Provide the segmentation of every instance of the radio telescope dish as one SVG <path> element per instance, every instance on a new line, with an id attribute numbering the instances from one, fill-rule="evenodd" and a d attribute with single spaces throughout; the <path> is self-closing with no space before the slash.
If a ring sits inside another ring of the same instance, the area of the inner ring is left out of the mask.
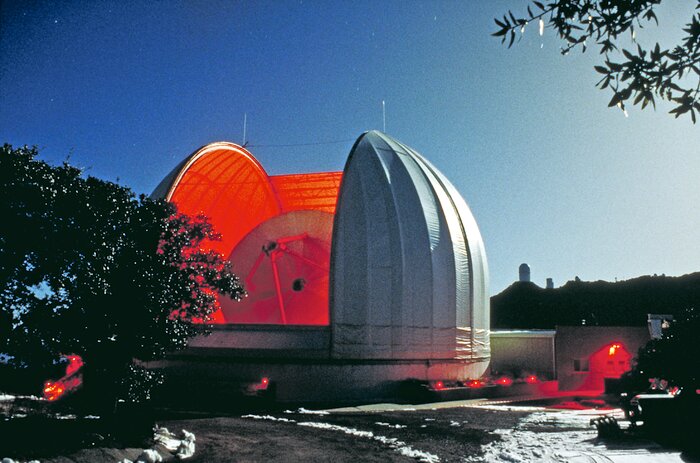
<path id="1" fill-rule="evenodd" d="M 333 214 L 321 211 L 301 210 L 287 213 L 270 218 L 249 232 L 234 249 L 228 259 L 234 264 L 234 270 L 242 280 L 248 296 L 238 303 L 226 297 L 219 297 L 225 323 L 312 325 L 329 325 L 329 272 Z"/>

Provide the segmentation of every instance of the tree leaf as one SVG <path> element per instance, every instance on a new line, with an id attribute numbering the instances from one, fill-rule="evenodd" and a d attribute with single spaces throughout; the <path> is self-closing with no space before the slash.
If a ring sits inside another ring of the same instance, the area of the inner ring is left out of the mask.
<path id="1" fill-rule="evenodd" d="M 616 92 L 613 96 L 608 105 L 608 107 L 613 107 L 617 105 L 617 104 L 621 102 L 621 98 L 619 94 L 619 93 Z"/>

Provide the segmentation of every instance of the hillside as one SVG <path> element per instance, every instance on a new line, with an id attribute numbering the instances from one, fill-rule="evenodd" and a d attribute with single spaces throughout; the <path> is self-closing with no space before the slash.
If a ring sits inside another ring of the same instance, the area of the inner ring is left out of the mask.
<path id="1" fill-rule="evenodd" d="M 588 325 L 613 326 L 644 326 L 646 322 L 648 313 L 677 314 L 689 307 L 700 308 L 700 271 L 679 277 L 653 276 L 644 276 L 614 283 L 602 281 L 588 282 L 578 280 L 568 282 L 560 288 L 550 289 L 543 289 L 532 283 L 516 282 L 499 294 L 491 298 L 491 325 L 493 329 L 550 329 L 558 325 L 579 325 L 584 323 Z"/>

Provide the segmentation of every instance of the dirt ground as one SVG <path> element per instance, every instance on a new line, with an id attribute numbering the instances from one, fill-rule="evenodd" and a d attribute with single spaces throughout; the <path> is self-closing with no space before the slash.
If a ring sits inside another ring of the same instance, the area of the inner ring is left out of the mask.
<path id="1" fill-rule="evenodd" d="M 401 406 L 376 405 L 355 409 L 337 410 L 330 413 L 312 413 L 303 409 L 233 413 L 218 417 L 216 413 L 178 413 L 156 423 L 178 435 L 183 429 L 196 434 L 196 451 L 193 457 L 185 461 L 193 463 L 284 461 L 282 462 L 368 462 L 463 461 L 464 457 L 480 454 L 482 446 L 501 437 L 491 431 L 515 426 L 527 412 L 498 411 L 469 408 L 444 403 L 411 407 L 404 411 L 392 410 Z M 61 452 L 60 456 L 0 454 L 0 457 L 13 457 L 22 462 L 34 457 L 43 463 L 116 463 L 125 458 L 133 461 L 141 452 L 140 448 L 116 448 L 98 445 L 93 448 Z M 30 436 L 40 447 L 44 441 L 40 435 Z M 7 450 L 13 448 L 10 441 L 1 446 Z"/>
<path id="2" fill-rule="evenodd" d="M 468 400 L 417 405 L 380 404 L 318 412 L 301 408 L 220 413 L 184 412 L 172 413 L 165 410 L 156 423 L 176 434 L 186 430 L 196 435 L 196 453 L 186 462 L 197 463 L 236 462 L 308 462 L 408 462 L 423 461 L 428 463 L 465 461 L 496 462 L 530 461 L 569 462 L 680 463 L 699 461 L 693 454 L 665 449 L 654 443 L 638 439 L 600 442 L 589 422 L 598 410 L 546 410 L 539 406 L 515 406 L 495 400 Z M 116 463 L 125 458 L 133 461 L 141 452 L 141 448 L 120 449 L 98 444 L 95 448 L 62 452 L 55 458 L 38 458 L 43 463 Z M 175 460 L 169 452 L 160 452 Z M 22 463 L 29 458 L 19 458 Z M 0 457 L 16 455 L 0 454 Z"/>
<path id="3" fill-rule="evenodd" d="M 443 462 L 462 461 L 465 456 L 479 454 L 482 445 L 499 438 L 492 430 L 512 427 L 527 413 L 511 412 L 498 412 L 461 407 L 451 408 L 399 411 L 336 412 L 326 415 L 302 413 L 248 414 L 241 417 L 225 417 L 170 420 L 159 423 L 172 431 L 187 430 L 197 435 L 197 452 L 190 462 L 251 462 L 270 461 L 303 462 L 313 461 L 344 462 L 372 462 L 429 461 L 428 455 L 436 456 Z M 331 429 L 320 429 L 307 423 L 320 423 L 336 427 Z"/>

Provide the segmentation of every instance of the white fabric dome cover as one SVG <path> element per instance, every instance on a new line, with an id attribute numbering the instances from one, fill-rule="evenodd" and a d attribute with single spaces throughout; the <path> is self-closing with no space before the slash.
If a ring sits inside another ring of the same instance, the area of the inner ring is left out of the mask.
<path id="1" fill-rule="evenodd" d="M 334 222 L 331 256 L 330 285 L 331 356 L 335 358 L 360 359 L 452 359 L 470 362 L 488 360 L 490 355 L 488 331 L 489 320 L 488 271 L 482 238 L 469 207 L 451 183 L 432 165 L 414 150 L 382 133 L 371 131 L 361 136 L 354 145 L 345 167 Z"/>

